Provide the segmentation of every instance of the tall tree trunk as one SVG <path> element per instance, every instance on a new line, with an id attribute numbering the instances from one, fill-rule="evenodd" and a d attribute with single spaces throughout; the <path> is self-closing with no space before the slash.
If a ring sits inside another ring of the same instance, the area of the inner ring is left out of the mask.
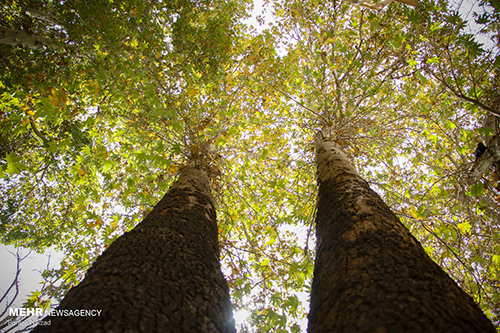
<path id="1" fill-rule="evenodd" d="M 332 142 L 318 138 L 316 144 L 317 181 L 319 185 L 316 223 L 317 233 L 317 252 L 311 297 L 308 332 L 496 332 L 494 327 L 470 297 L 436 264 L 427 255 L 420 244 L 410 233 L 382 200 L 357 173 L 340 149 Z"/>
<path id="2" fill-rule="evenodd" d="M 221 271 L 219 259 L 218 229 L 210 182 L 206 172 L 193 167 L 187 167 L 154 209 L 136 228 L 117 239 L 95 262 L 83 281 L 76 287 L 70 290 L 59 306 L 58 310 L 71 309 L 102 310 L 100 316 L 90 317 L 64 316 L 44 318 L 51 321 L 51 326 L 39 326 L 32 332 L 235 332 L 234 322 L 227 283 Z"/>

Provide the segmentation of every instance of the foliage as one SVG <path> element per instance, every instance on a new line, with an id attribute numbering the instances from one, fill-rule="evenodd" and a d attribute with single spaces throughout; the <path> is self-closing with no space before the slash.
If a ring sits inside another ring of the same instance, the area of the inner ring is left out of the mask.
<path id="1" fill-rule="evenodd" d="M 498 284 L 500 261 L 498 218 L 499 194 L 491 174 L 471 185 L 468 175 L 486 112 L 494 113 L 498 96 L 498 49 L 480 46 L 471 35 L 464 32 L 465 22 L 443 2 L 424 1 L 415 10 L 395 2 L 379 13 L 341 1 L 269 1 L 275 20 L 260 33 L 239 23 L 247 16 L 248 3 L 240 1 L 63 1 L 37 0 L 23 6 L 12 0 L 1 8 L 0 25 L 42 35 L 59 46 L 37 50 L 2 44 L 0 64 L 4 73 L 0 87 L 0 189 L 3 199 L 0 212 L 2 242 L 42 250 L 54 244 L 67 254 L 59 270 L 44 271 L 45 287 L 32 298 L 33 305 L 58 301 L 82 276 L 94 259 L 118 236 L 134 227 L 155 205 L 184 165 L 192 161 L 203 164 L 210 172 L 217 201 L 222 262 L 236 309 L 249 309 L 252 331 L 299 332 L 305 320 L 314 260 L 314 232 L 315 182 L 312 144 L 317 131 L 327 127 L 367 181 L 381 195 L 424 246 L 427 252 L 477 301 L 498 326 L 500 311 Z M 497 8 L 475 17 L 486 33 L 498 37 Z M 44 21 L 31 15 L 26 7 L 43 9 L 53 19 Z"/>

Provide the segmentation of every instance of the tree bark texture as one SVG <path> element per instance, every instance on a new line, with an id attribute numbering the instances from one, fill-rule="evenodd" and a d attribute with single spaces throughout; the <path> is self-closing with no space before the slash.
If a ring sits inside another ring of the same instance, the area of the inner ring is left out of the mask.
<path id="1" fill-rule="evenodd" d="M 311 297 L 308 332 L 367 332 L 388 333 L 407 332 L 496 332 L 495 328 L 471 298 L 436 264 L 428 256 L 420 244 L 402 224 L 390 209 L 359 175 L 336 144 L 319 138 L 316 145 L 317 182 L 319 187 L 316 222 L 317 234 L 317 251 Z"/>
<path id="2" fill-rule="evenodd" d="M 145 219 L 131 231 L 121 236 L 98 258 L 79 285 L 68 292 L 58 309 L 93 309 L 102 310 L 101 315 L 94 317 L 48 317 L 43 321 L 52 321 L 50 326 L 39 326 L 32 332 L 235 332 L 234 322 L 227 283 L 221 271 L 219 257 L 218 230 L 210 183 L 207 172 L 188 166 L 162 199 Z"/>

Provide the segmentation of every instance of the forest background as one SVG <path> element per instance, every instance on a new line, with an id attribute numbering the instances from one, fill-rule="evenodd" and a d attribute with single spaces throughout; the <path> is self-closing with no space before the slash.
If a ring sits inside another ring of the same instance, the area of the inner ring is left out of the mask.
<path id="1" fill-rule="evenodd" d="M 498 327 L 500 320 L 499 270 L 500 265 L 498 169 L 475 160 L 474 152 L 479 142 L 491 143 L 498 130 L 499 102 L 499 2 L 478 1 L 465 18 L 475 23 L 474 34 L 459 10 L 462 4 L 449 4 L 445 1 L 421 1 L 416 9 L 395 2 L 378 11 L 341 1 L 265 1 L 274 18 L 264 30 L 256 30 L 243 23 L 250 13 L 251 1 L 138 1 L 64 1 L 35 0 L 26 2 L 8 1 L 1 7 L 0 24 L 5 37 L 9 31 L 24 32 L 15 44 L 3 37 L 1 46 L 0 144 L 1 242 L 42 252 L 52 246 L 65 255 L 59 268 L 43 271 L 44 285 L 27 299 L 26 306 L 54 307 L 68 289 L 78 283 L 95 258 L 115 239 L 135 226 L 161 198 L 184 165 L 195 156 L 210 150 L 209 162 L 217 204 L 223 270 L 229 283 L 235 310 L 250 314 L 243 331 L 300 332 L 307 312 L 314 257 L 314 209 L 316 201 L 313 154 L 314 137 L 325 125 L 333 128 L 333 140 L 342 146 L 356 168 L 420 241 L 429 255 L 475 300 Z"/>

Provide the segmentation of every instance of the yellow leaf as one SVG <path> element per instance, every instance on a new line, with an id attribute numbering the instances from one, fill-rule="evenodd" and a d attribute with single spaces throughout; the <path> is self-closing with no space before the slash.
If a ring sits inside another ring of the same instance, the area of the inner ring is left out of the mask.
<path id="1" fill-rule="evenodd" d="M 265 231 L 265 232 L 269 234 L 273 234 L 275 232 L 273 227 L 269 226 L 266 226 Z"/>
<path id="2" fill-rule="evenodd" d="M 178 172 L 179 168 L 176 166 L 171 166 L 169 170 L 169 173 L 172 174 L 176 174 Z"/>
<path id="3" fill-rule="evenodd" d="M 188 88 L 188 93 L 189 97 L 191 97 L 195 96 L 197 92 L 195 88 Z"/>
<path id="4" fill-rule="evenodd" d="M 470 232 L 471 228 L 471 225 L 467 222 L 463 222 L 465 223 L 461 223 L 457 224 L 457 226 L 462 233 L 466 232 Z"/>
<path id="5" fill-rule="evenodd" d="M 84 177 L 85 175 L 85 171 L 83 170 L 82 169 L 80 165 L 78 171 L 78 172 L 80 176 L 80 177 Z"/>
<path id="6" fill-rule="evenodd" d="M 202 74 L 193 69 L 192 70 L 192 71 L 196 78 L 199 79 L 202 77 Z"/>
<path id="7" fill-rule="evenodd" d="M 59 104 L 59 102 L 56 97 L 50 96 L 49 97 L 50 101 L 51 101 L 50 103 L 55 106 L 58 106 Z"/>
<path id="8" fill-rule="evenodd" d="M 51 88 L 51 95 L 49 97 L 50 100 L 52 105 L 57 106 L 61 103 L 60 102 L 57 92 L 54 88 Z M 64 103 L 64 96 L 62 96 L 62 100 Z"/>
<path id="9" fill-rule="evenodd" d="M 418 220 L 422 218 L 422 215 L 416 211 L 415 207 L 411 206 L 413 207 L 410 207 L 409 212 L 412 217 Z"/>

